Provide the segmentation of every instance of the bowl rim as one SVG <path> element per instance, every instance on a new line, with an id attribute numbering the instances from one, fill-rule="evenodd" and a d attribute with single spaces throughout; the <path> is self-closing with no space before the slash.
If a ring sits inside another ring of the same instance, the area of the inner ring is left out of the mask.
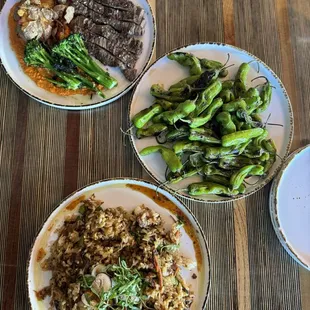
<path id="1" fill-rule="evenodd" d="M 218 200 L 209 199 L 207 198 L 205 199 L 187 195 L 185 195 L 165 185 L 162 185 L 163 188 L 170 193 L 194 202 L 211 203 L 217 204 L 231 202 L 239 200 L 247 197 L 255 193 L 267 185 L 281 169 L 285 160 L 289 154 L 293 139 L 294 127 L 294 120 L 293 111 L 290 99 L 284 85 L 280 79 L 276 74 L 267 64 L 251 53 L 243 49 L 230 44 L 219 42 L 205 41 L 198 41 L 200 42 L 192 43 L 188 44 L 177 47 L 165 53 L 160 57 L 144 72 L 131 95 L 127 117 L 128 128 L 131 129 L 132 127 L 132 123 L 130 117 L 132 109 L 133 101 L 136 91 L 142 81 L 144 77 L 157 62 L 166 57 L 171 53 L 177 51 L 181 49 L 199 45 L 214 45 L 230 47 L 231 48 L 244 53 L 253 58 L 267 68 L 273 76 L 278 82 L 288 103 L 290 123 L 291 130 L 289 136 L 289 141 L 287 146 L 282 160 L 278 167 L 267 177 L 263 181 L 259 186 L 255 187 L 247 193 L 241 194 L 237 196 L 233 197 L 221 197 L 224 199 Z M 129 140 L 135 155 L 138 160 L 144 169 L 156 182 L 160 184 L 162 183 L 147 167 L 142 160 L 135 146 L 134 140 L 132 136 L 133 135 L 129 135 Z"/>
<path id="2" fill-rule="evenodd" d="M 282 180 L 283 175 L 286 170 L 291 163 L 295 158 L 297 156 L 302 153 L 308 149 L 310 150 L 310 143 L 304 146 L 297 149 L 287 157 L 280 172 L 275 178 L 272 183 L 269 196 L 269 212 L 273 228 L 281 244 L 291 257 L 304 268 L 310 271 L 310 264 L 303 261 L 295 251 L 292 246 L 290 246 L 285 235 L 283 230 L 280 224 L 278 215 L 279 209 L 278 198 L 277 200 L 278 194 L 279 186 Z"/>
<path id="3" fill-rule="evenodd" d="M 59 104 L 48 100 L 42 99 L 30 93 L 16 82 L 9 74 L 5 66 L 0 57 L 0 64 L 6 74 L 16 87 L 31 98 L 41 103 L 54 108 L 66 110 L 75 110 L 75 111 L 91 109 L 100 107 L 111 103 L 115 101 L 120 98 L 133 88 L 143 75 L 149 66 L 155 51 L 155 49 L 157 38 L 157 28 L 155 16 L 154 12 L 150 4 L 150 0 L 141 0 L 145 2 L 149 9 L 151 17 L 153 27 L 152 40 L 151 51 L 141 71 L 133 81 L 129 83 L 129 85 L 121 92 L 105 100 L 101 100 L 97 102 L 93 103 L 76 105 L 75 106 L 64 104 Z M 4 6 L 7 4 L 5 2 L 0 12 L 0 16 L 2 15 Z M 16 56 L 13 50 L 14 58 Z M 25 73 L 22 71 L 24 75 Z M 44 91 L 48 92 L 47 90 Z"/>
<path id="4" fill-rule="evenodd" d="M 36 241 L 44 226 L 54 212 L 59 209 L 61 205 L 65 204 L 71 197 L 89 187 L 93 186 L 97 184 L 110 182 L 117 181 L 123 181 L 124 184 L 128 181 L 140 183 L 141 186 L 145 186 L 149 188 L 153 187 L 157 187 L 156 184 L 150 181 L 142 179 L 130 177 L 115 177 L 111 178 L 107 178 L 96 181 L 83 186 L 77 189 L 73 192 L 68 195 L 60 202 L 55 206 L 51 212 L 47 215 L 42 223 L 38 228 L 29 250 L 28 257 L 26 264 L 26 269 L 25 278 L 27 290 L 27 300 L 30 307 L 32 309 L 32 305 L 30 297 L 30 287 L 29 283 L 30 271 L 30 265 L 33 252 Z M 166 198 L 170 200 L 167 194 L 173 197 L 178 203 L 184 207 L 188 214 L 195 223 L 198 229 L 202 239 L 200 245 L 205 247 L 207 255 L 203 257 L 203 261 L 207 261 L 208 266 L 210 270 L 207 271 L 209 279 L 205 298 L 204 296 L 202 309 L 205 309 L 210 297 L 211 285 L 211 260 L 210 249 L 207 240 L 206 236 L 197 218 L 186 204 L 176 197 L 164 189 L 157 188 L 159 193 L 163 194 Z"/>

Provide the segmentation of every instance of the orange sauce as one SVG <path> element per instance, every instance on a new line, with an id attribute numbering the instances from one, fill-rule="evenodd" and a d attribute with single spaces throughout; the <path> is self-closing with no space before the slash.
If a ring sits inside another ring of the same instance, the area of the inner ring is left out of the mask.
<path id="1" fill-rule="evenodd" d="M 50 92 L 63 96 L 68 96 L 78 94 L 86 95 L 92 93 L 86 89 L 70 90 L 58 87 L 47 81 L 45 77 L 51 77 L 50 73 L 47 69 L 34 67 L 26 65 L 24 61 L 24 51 L 26 43 L 23 39 L 18 36 L 16 28 L 18 23 L 14 19 L 14 15 L 15 9 L 22 3 L 20 2 L 14 5 L 10 10 L 9 19 L 8 23 L 9 25 L 10 44 L 12 49 L 15 53 L 21 67 L 26 75 L 28 75 L 39 87 L 44 89 Z M 42 0 L 42 6 L 49 7 L 53 7 L 53 0 Z"/>
<path id="2" fill-rule="evenodd" d="M 66 207 L 67 210 L 74 210 L 78 205 L 78 204 L 84 200 L 85 200 L 85 195 L 82 195 L 82 196 L 73 201 L 67 206 Z"/>
<path id="3" fill-rule="evenodd" d="M 46 255 L 46 251 L 42 248 L 40 248 L 37 255 L 37 262 L 40 262 Z"/>
<path id="4" fill-rule="evenodd" d="M 145 187 L 133 184 L 127 184 L 126 186 L 132 189 L 140 192 L 144 194 L 150 198 L 159 205 L 164 208 L 170 211 L 178 217 L 181 218 L 184 223 L 184 228 L 186 232 L 193 242 L 193 244 L 195 251 L 197 263 L 198 271 L 202 263 L 202 255 L 201 250 L 197 236 L 195 231 L 186 215 L 172 202 L 165 196 L 161 193 L 157 193 L 152 189 Z"/>

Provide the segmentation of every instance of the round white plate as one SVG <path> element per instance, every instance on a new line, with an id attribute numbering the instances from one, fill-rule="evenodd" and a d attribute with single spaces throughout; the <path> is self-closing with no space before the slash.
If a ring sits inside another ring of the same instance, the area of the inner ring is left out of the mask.
<path id="1" fill-rule="evenodd" d="M 42 301 L 37 300 L 35 292 L 48 285 L 51 277 L 51 272 L 47 272 L 42 270 L 37 259 L 40 249 L 43 248 L 47 253 L 46 257 L 48 257 L 51 243 L 57 238 L 57 228 L 63 225 L 64 219 L 67 215 L 78 212 L 78 204 L 75 202 L 80 198 L 85 199 L 94 193 L 97 199 L 104 201 L 103 208 L 122 206 L 126 210 L 130 212 L 137 206 L 142 204 L 159 213 L 168 227 L 173 224 L 173 220 L 171 216 L 182 215 L 187 223 L 182 229 L 182 234 L 180 251 L 185 256 L 194 260 L 198 263 L 199 270 L 195 269 L 191 271 L 181 270 L 186 281 L 192 288 L 195 295 L 195 299 L 191 309 L 203 309 L 206 305 L 210 287 L 210 259 L 208 246 L 203 232 L 197 220 L 188 208 L 181 202 L 166 191 L 159 189 L 158 192 L 166 197 L 173 205 L 175 211 L 168 210 L 142 192 L 151 189 L 155 196 L 156 185 L 143 181 L 132 179 L 111 179 L 91 184 L 77 191 L 65 199 L 46 220 L 36 238 L 33 246 L 31 250 L 28 268 L 28 290 L 30 302 L 33 310 L 48 309 L 49 297 Z M 141 187 L 142 191 L 138 191 L 126 186 L 128 184 L 135 185 Z M 187 228 L 194 234 L 193 238 L 189 236 Z M 197 275 L 197 279 L 192 278 L 193 273 Z M 194 249 L 194 241 L 197 246 Z M 71 206 L 76 206 L 73 210 Z"/>
<path id="2" fill-rule="evenodd" d="M 288 253 L 300 264 L 310 271 L 310 144 L 291 154 L 287 160 L 278 176 L 274 180 L 271 188 L 270 197 L 270 215 L 274 229 L 281 243 Z"/>
<path id="3" fill-rule="evenodd" d="M 230 45 L 219 43 L 198 43 L 173 50 L 157 60 L 144 74 L 137 85 L 132 97 L 129 113 L 129 124 L 136 113 L 152 105 L 154 100 L 150 94 L 150 89 L 153 84 L 163 84 L 166 89 L 174 83 L 188 76 L 188 70 L 174 61 L 170 60 L 166 57 L 169 53 L 179 51 L 191 53 L 201 58 L 206 58 L 223 62 L 224 64 L 227 59 L 227 55 L 230 54 L 230 59 L 229 64 L 236 64 L 229 69 L 229 76 L 225 79 L 230 79 L 234 78 L 240 64 L 244 62 L 255 60 L 251 65 L 251 69 L 248 76 L 248 85 L 256 85 L 260 83 L 260 79 L 251 83 L 252 79 L 261 75 L 266 76 L 274 87 L 271 104 L 267 110 L 262 115 L 262 119 L 266 120 L 271 113 L 270 122 L 284 125 L 283 127 L 275 126 L 267 126 L 270 136 L 275 142 L 280 157 L 284 158 L 288 155 L 292 139 L 293 129 L 293 114 L 289 98 L 285 89 L 281 81 L 269 67 L 256 57 L 246 51 Z M 251 194 L 260 189 L 268 183 L 279 169 L 282 161 L 278 158 L 266 178 L 260 178 L 258 182 L 254 185 L 248 185 L 245 194 L 234 197 L 221 197 L 214 195 L 195 197 L 190 196 L 182 189 L 186 188 L 188 184 L 201 181 L 199 176 L 189 178 L 176 184 L 164 186 L 166 189 L 188 199 L 203 202 L 219 202 L 236 200 Z M 165 174 L 166 166 L 159 153 L 141 157 L 138 153 L 145 147 L 158 144 L 154 137 L 140 139 L 130 136 L 130 140 L 136 155 L 145 170 L 159 183 L 165 182 Z M 259 63 L 260 74 L 257 73 L 257 63 Z M 251 178 L 248 183 L 255 183 Z"/>
<path id="4" fill-rule="evenodd" d="M 23 71 L 10 45 L 8 21 L 9 14 L 11 9 L 18 0 L 7 0 L 4 5 L 0 15 L 0 23 L 1 27 L 0 36 L 0 60 L 8 75 L 15 84 L 19 88 L 28 95 L 39 102 L 58 108 L 70 110 L 80 110 L 94 108 L 113 102 L 122 96 L 130 90 L 141 76 L 150 62 L 155 47 L 156 31 L 155 19 L 148 0 L 130 0 L 136 4 L 143 8 L 145 12 L 145 33 L 140 39 L 143 43 L 143 51 L 138 60 L 136 66 L 138 73 L 137 77 L 133 82 L 129 82 L 124 76 L 119 68 L 115 68 L 104 66 L 99 63 L 105 70 L 108 70 L 111 75 L 116 78 L 118 82 L 118 86 L 113 89 L 104 91 L 106 97 L 104 99 L 97 95 L 89 96 L 76 95 L 72 96 L 60 96 L 38 87 Z"/>

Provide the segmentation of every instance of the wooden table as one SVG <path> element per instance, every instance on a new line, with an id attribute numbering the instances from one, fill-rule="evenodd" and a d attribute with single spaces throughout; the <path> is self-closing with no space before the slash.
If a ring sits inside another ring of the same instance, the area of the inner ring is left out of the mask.
<path id="1" fill-rule="evenodd" d="M 31 245 L 38 229 L 44 220 L 62 199 L 76 189 L 96 180 L 123 176 L 149 179 L 135 157 L 129 144 L 123 145 L 120 127 L 126 128 L 129 94 L 114 103 L 102 108 L 80 112 L 66 112 L 42 105 L 29 98 L 15 87 L 1 68 L 0 73 L 0 241 L 0 309 L 5 310 L 18 310 L 29 309 L 26 287 L 26 263 Z M 310 90 L 309 83 L 310 61 L 310 0 L 156 0 L 151 2 L 156 13 L 158 33 L 157 37 L 156 56 L 160 56 L 171 49 L 181 45 L 202 41 L 214 41 L 230 43 L 247 50 L 265 61 L 281 78 L 287 89 L 293 105 L 295 124 L 293 150 L 310 142 Z M 212 289 L 207 309 L 231 309 L 310 310 L 310 273 L 298 266 L 283 249 L 274 232 L 269 218 L 268 205 L 269 185 L 263 190 L 240 202 L 217 205 L 208 205 L 186 202 L 196 215 L 206 234 L 211 254 Z"/>

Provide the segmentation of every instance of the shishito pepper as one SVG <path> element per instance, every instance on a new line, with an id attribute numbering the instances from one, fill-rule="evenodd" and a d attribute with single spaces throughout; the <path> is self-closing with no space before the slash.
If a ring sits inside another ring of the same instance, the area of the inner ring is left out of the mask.
<path id="1" fill-rule="evenodd" d="M 272 87 L 268 80 L 267 81 L 264 85 L 263 85 L 261 93 L 261 99 L 262 103 L 255 111 L 255 113 L 261 113 L 265 111 L 268 107 L 271 101 L 272 95 Z"/>
<path id="2" fill-rule="evenodd" d="M 235 190 L 239 188 L 243 182 L 246 177 L 251 176 L 260 176 L 264 174 L 264 167 L 260 165 L 247 165 L 249 166 L 245 166 L 238 171 L 233 174 L 230 179 L 230 185 L 233 190 Z"/>
<path id="3" fill-rule="evenodd" d="M 209 182 L 202 182 L 198 183 L 193 183 L 188 186 L 188 193 L 193 196 L 208 195 L 212 194 L 219 195 L 233 196 L 239 194 L 239 190 L 232 190 L 227 186 L 222 185 L 217 183 Z"/>
<path id="4" fill-rule="evenodd" d="M 221 144 L 221 140 L 220 140 L 215 137 L 214 138 L 213 132 L 211 129 L 203 128 L 191 128 L 190 130 L 190 134 L 188 138 L 191 141 L 198 141 L 203 143 L 216 144 Z"/>
<path id="5" fill-rule="evenodd" d="M 152 106 L 141 111 L 134 116 L 133 120 L 132 120 L 135 127 L 137 128 L 141 128 L 145 126 L 155 115 L 160 114 L 163 110 L 160 104 L 153 104 Z"/>
<path id="6" fill-rule="evenodd" d="M 220 92 L 222 88 L 222 83 L 218 80 L 216 80 L 202 92 L 200 94 L 198 98 L 196 103 L 196 107 L 195 112 L 191 113 L 190 117 L 193 118 L 198 116 L 206 110 L 212 103 L 214 99 Z"/>
<path id="7" fill-rule="evenodd" d="M 233 146 L 248 142 L 248 141 L 261 135 L 265 132 L 262 128 L 255 128 L 253 129 L 252 129 L 240 131 L 222 136 L 222 146 L 227 147 Z"/>
<path id="8" fill-rule="evenodd" d="M 175 124 L 177 121 L 186 117 L 192 112 L 195 110 L 196 106 L 195 101 L 196 103 L 196 99 L 194 100 L 187 100 L 179 104 L 175 110 L 167 111 L 163 112 L 161 116 L 163 121 L 171 125 Z"/>
<path id="9" fill-rule="evenodd" d="M 235 78 L 234 87 L 235 96 L 238 97 L 239 97 L 246 92 L 247 84 L 246 82 L 248 73 L 249 73 L 250 67 L 249 63 L 242 63 L 239 68 Z"/>
<path id="10" fill-rule="evenodd" d="M 223 112 L 225 111 L 221 112 L 216 116 L 216 120 L 219 124 L 220 126 L 220 130 L 222 135 L 230 134 L 231 133 L 236 132 L 236 127 L 233 121 L 232 122 L 231 114 L 228 112 Z"/>
<path id="11" fill-rule="evenodd" d="M 140 151 L 140 155 L 143 156 L 149 155 L 154 153 L 159 152 L 169 168 L 172 172 L 178 172 L 181 170 L 183 166 L 181 161 L 179 157 L 176 155 L 174 151 L 168 148 L 163 146 L 158 145 L 156 146 L 151 146 L 147 147 Z"/>
<path id="12" fill-rule="evenodd" d="M 198 117 L 191 119 L 191 121 L 189 125 L 191 128 L 195 128 L 203 126 L 205 124 L 211 120 L 214 116 L 216 112 L 220 109 L 223 104 L 223 102 L 221 98 L 216 98 L 206 110 Z"/>
<path id="13" fill-rule="evenodd" d="M 176 61 L 183 66 L 189 67 L 190 69 L 190 74 L 193 75 L 198 75 L 202 73 L 201 65 L 199 59 L 193 55 L 189 53 L 179 52 L 177 52 L 167 55 L 168 59 Z"/>
<path id="14" fill-rule="evenodd" d="M 149 137 L 157 135 L 167 129 L 167 125 L 165 124 L 159 123 L 157 124 L 153 124 L 146 128 L 141 128 L 137 129 L 136 134 L 137 138 L 139 139 L 145 137 Z"/>

